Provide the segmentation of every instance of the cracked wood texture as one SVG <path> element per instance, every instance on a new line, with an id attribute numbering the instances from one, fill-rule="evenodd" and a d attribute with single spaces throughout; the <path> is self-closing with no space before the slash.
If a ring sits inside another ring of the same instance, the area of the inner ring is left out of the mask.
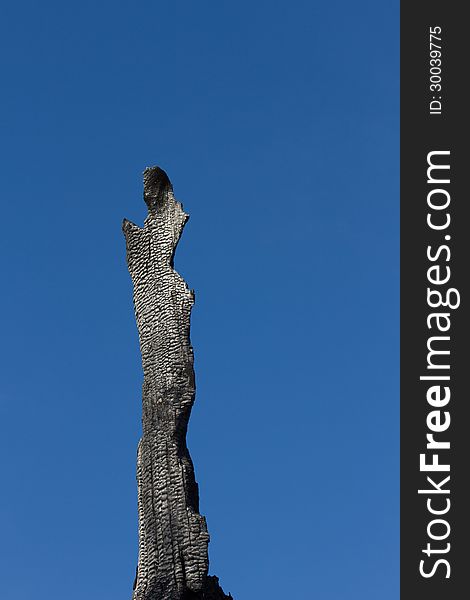
<path id="1" fill-rule="evenodd" d="M 149 213 L 142 228 L 124 219 L 123 228 L 126 240 L 127 261 L 134 288 L 134 305 L 140 343 L 144 376 L 143 391 L 143 434 L 138 447 L 137 466 L 139 532 L 139 558 L 132 600 L 230 600 L 219 586 L 217 577 L 208 576 L 208 550 L 209 536 L 205 518 L 199 514 L 199 495 L 192 462 L 186 443 L 186 434 L 191 410 L 195 397 L 195 381 L 193 365 L 193 352 L 190 342 L 190 314 L 195 295 L 173 268 L 173 256 L 188 215 L 174 198 L 172 186 L 165 172 L 157 167 L 144 170 L 144 197 Z"/>

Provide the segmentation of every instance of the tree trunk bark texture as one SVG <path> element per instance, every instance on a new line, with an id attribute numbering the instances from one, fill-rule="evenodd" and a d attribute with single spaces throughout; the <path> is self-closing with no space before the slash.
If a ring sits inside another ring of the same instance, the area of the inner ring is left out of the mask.
<path id="1" fill-rule="evenodd" d="M 208 576 L 208 550 L 209 536 L 205 518 L 199 514 L 199 495 L 192 462 L 186 443 L 186 432 L 195 394 L 195 381 L 193 365 L 193 352 L 190 342 L 190 315 L 195 296 L 183 279 L 173 268 L 173 255 L 188 216 L 174 197 L 172 186 L 165 172 L 156 166 L 144 171 L 144 199 L 149 209 L 143 229 L 124 219 L 123 228 L 126 240 L 127 261 L 134 288 L 134 305 L 140 343 L 144 376 L 143 389 L 142 437 L 138 445 L 137 466 L 139 529 L 139 558 L 132 600 L 225 600 L 230 598 L 220 588 L 217 578 Z"/>

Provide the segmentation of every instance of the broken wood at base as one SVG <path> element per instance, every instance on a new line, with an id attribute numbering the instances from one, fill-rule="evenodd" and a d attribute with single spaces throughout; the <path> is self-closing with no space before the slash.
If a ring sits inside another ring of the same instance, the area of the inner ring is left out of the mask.
<path id="1" fill-rule="evenodd" d="M 144 171 L 144 199 L 149 209 L 143 229 L 124 219 L 123 228 L 126 240 L 127 261 L 134 288 L 134 304 L 144 371 L 142 424 L 143 434 L 138 446 L 137 469 L 139 528 L 139 555 L 133 600 L 223 600 L 230 599 L 219 586 L 217 577 L 208 576 L 208 550 L 209 536 L 205 518 L 199 514 L 199 495 L 192 462 L 186 443 L 187 426 L 195 396 L 195 382 L 193 364 L 193 352 L 190 342 L 190 315 L 195 296 L 183 279 L 173 268 L 173 256 L 188 216 L 174 197 L 172 186 L 165 172 L 156 166 Z"/>

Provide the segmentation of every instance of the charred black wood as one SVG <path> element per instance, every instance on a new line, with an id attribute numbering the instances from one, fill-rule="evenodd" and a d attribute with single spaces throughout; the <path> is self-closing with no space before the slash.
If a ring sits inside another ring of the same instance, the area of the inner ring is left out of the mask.
<path id="1" fill-rule="evenodd" d="M 175 200 L 170 180 L 162 169 L 154 167 L 144 171 L 144 197 L 149 213 L 142 228 L 124 219 L 123 229 L 126 240 L 127 261 L 134 288 L 134 305 L 139 337 L 144 377 L 142 399 L 142 421 L 143 433 L 138 447 L 137 466 L 139 530 L 139 556 L 132 600 L 227 600 L 233 598 L 223 592 L 216 577 L 208 576 L 208 550 L 209 536 L 205 518 L 199 514 L 199 494 L 192 461 L 186 443 L 187 427 L 195 397 L 195 381 L 193 365 L 193 351 L 190 341 L 190 315 L 195 296 L 173 267 L 174 253 L 188 216 L 180 203 Z"/>

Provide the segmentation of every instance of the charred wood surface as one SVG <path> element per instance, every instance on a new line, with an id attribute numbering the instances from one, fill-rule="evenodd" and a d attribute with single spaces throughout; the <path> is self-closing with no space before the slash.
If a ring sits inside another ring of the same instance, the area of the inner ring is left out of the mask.
<path id="1" fill-rule="evenodd" d="M 221 590 L 216 577 L 208 576 L 208 550 L 209 536 L 205 518 L 199 514 L 199 495 L 192 462 L 186 443 L 187 426 L 195 396 L 193 352 L 190 342 L 190 315 L 195 296 L 183 279 L 173 268 L 173 256 L 188 216 L 174 197 L 172 186 L 165 172 L 156 166 L 144 171 L 144 197 L 149 213 L 142 228 L 124 219 L 123 228 L 126 240 L 127 261 L 134 288 L 134 305 L 140 343 L 144 376 L 142 400 L 142 437 L 138 445 L 137 468 L 139 531 L 139 558 L 132 600 L 224 600 L 232 597 Z"/>

